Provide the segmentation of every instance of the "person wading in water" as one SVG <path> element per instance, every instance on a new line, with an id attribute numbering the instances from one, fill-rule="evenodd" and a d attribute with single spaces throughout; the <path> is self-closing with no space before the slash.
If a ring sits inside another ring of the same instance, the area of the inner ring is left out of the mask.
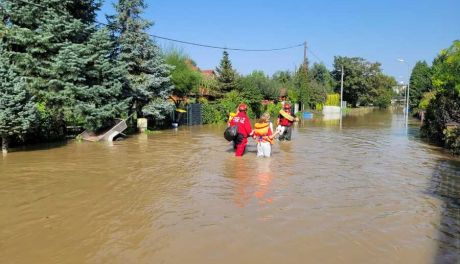
<path id="1" fill-rule="evenodd" d="M 249 118 L 247 114 L 247 104 L 241 103 L 238 107 L 238 111 L 237 115 L 232 118 L 229 125 L 232 126 L 237 126 L 238 130 L 238 134 L 234 141 L 235 156 L 243 156 L 247 143 L 247 138 L 252 132 L 252 127 Z"/>
<path id="2" fill-rule="evenodd" d="M 292 127 L 293 122 L 294 123 L 295 119 L 291 114 L 291 106 L 289 103 L 285 103 L 283 108 L 284 109 L 280 110 L 280 113 L 278 117 L 277 124 L 278 124 L 277 131 L 280 135 L 278 140 L 285 140 L 290 141 L 291 139 Z"/>

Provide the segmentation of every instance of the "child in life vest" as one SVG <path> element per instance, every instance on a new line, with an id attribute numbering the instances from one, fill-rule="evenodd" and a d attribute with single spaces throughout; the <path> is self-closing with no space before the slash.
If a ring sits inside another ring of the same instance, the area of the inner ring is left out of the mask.
<path id="1" fill-rule="evenodd" d="M 271 157 L 271 146 L 273 143 L 273 139 L 276 135 L 276 132 L 274 135 L 272 125 L 270 121 L 270 116 L 268 113 L 264 113 L 261 117 L 258 123 L 254 125 L 253 137 L 257 142 L 257 157 Z"/>

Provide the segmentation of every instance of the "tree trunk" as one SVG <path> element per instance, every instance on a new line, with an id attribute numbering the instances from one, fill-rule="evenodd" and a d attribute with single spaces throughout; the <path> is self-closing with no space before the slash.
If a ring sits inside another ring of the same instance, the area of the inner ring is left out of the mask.
<path id="1" fill-rule="evenodd" d="M 3 136 L 1 137 L 2 139 L 2 152 L 3 154 L 7 154 L 8 150 L 8 148 L 9 138 L 7 136 Z"/>

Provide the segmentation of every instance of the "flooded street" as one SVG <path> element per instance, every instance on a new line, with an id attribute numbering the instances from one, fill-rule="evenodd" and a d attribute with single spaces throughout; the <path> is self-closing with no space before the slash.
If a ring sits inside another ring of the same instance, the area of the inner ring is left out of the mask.
<path id="1" fill-rule="evenodd" d="M 0 263 L 390 263 L 460 263 L 460 159 L 418 139 L 418 126 L 412 125 L 406 130 L 403 114 L 387 111 L 375 111 L 367 114 L 345 116 L 340 129 L 339 121 L 305 120 L 294 128 L 291 142 L 277 142 L 273 147 L 272 158 L 256 158 L 256 143 L 251 139 L 245 157 L 234 158 L 231 146 L 223 137 L 224 125 L 187 127 L 146 135 L 137 135 L 112 144 L 80 142 L 71 142 L 65 145 L 12 152 L 0 160 Z"/>

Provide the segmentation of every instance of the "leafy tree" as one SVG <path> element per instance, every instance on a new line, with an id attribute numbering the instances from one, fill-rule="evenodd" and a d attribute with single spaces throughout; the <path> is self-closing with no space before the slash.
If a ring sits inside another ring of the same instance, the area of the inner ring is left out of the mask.
<path id="1" fill-rule="evenodd" d="M 309 81 L 308 86 L 309 90 L 310 98 L 309 106 L 312 108 L 318 104 L 324 103 L 329 90 L 328 86 L 313 79 Z"/>
<path id="2" fill-rule="evenodd" d="M 432 82 L 435 88 L 435 98 L 430 100 L 426 112 L 425 121 L 421 129 L 422 135 L 442 144 L 446 147 L 452 149 L 453 152 L 459 154 L 460 152 L 460 127 L 451 131 L 446 129 L 447 123 L 452 122 L 460 123 L 460 41 L 457 40 L 447 49 L 441 51 L 437 58 L 433 62 L 433 73 Z"/>
<path id="3" fill-rule="evenodd" d="M 198 89 L 201 82 L 202 76 L 198 69 L 194 66 L 194 62 L 187 56 L 177 50 L 171 50 L 165 54 L 165 62 L 170 65 L 174 66 L 174 68 L 171 72 L 171 79 L 174 86 L 173 93 L 179 96 L 184 96 L 189 94 L 192 92 L 198 92 Z"/>
<path id="4" fill-rule="evenodd" d="M 236 72 L 232 67 L 231 61 L 230 61 L 228 52 L 224 50 L 222 59 L 221 59 L 219 67 L 216 68 L 217 76 L 219 84 L 219 87 L 220 91 L 224 93 L 237 89 L 238 81 L 237 83 L 238 76 Z"/>
<path id="5" fill-rule="evenodd" d="M 273 74 L 272 79 L 276 81 L 285 86 L 291 82 L 293 78 L 291 73 L 288 71 L 278 71 Z"/>
<path id="6" fill-rule="evenodd" d="M 319 63 L 314 63 L 309 73 L 309 74 L 311 78 L 310 79 L 315 81 L 317 84 L 321 85 L 325 89 L 327 93 L 329 93 L 333 92 L 333 87 L 334 89 L 335 84 L 334 80 L 331 74 L 323 63 L 317 64 Z"/>
<path id="7" fill-rule="evenodd" d="M 432 90 L 433 89 L 432 80 L 431 82 L 432 74 L 432 70 L 425 61 L 418 61 L 415 65 L 412 71 L 410 78 L 410 109 L 418 108 L 420 102 L 423 97 L 423 94 Z"/>
<path id="8" fill-rule="evenodd" d="M 33 99 L 28 92 L 26 88 L 26 82 L 25 78 L 19 76 L 15 71 L 16 70 L 8 60 L 5 53 L 2 52 L 0 56 L 0 137 L 2 141 L 2 152 L 5 153 L 8 151 L 8 144 L 11 137 L 23 137 L 31 128 L 37 120 L 37 113 Z"/>
<path id="9" fill-rule="evenodd" d="M 373 85 L 371 88 L 371 101 L 374 106 L 378 106 L 380 108 L 384 108 L 388 107 L 391 103 L 392 95 L 392 88 L 397 85 L 397 81 L 394 77 L 388 76 L 380 73 L 374 76 L 371 76 L 371 79 L 374 80 Z"/>
<path id="10" fill-rule="evenodd" d="M 373 78 L 379 74 L 381 74 L 380 63 L 372 63 L 358 57 L 348 57 L 334 56 L 334 69 L 332 73 L 336 82 L 336 91 L 340 93 L 341 68 L 344 67 L 344 73 L 343 96 L 345 101 L 355 107 L 359 104 L 364 105 L 369 104 L 373 102 L 371 89 L 373 89 L 372 84 L 374 82 Z"/>
<path id="11" fill-rule="evenodd" d="M 115 7 L 117 14 L 109 17 L 110 25 L 117 42 L 117 58 L 125 65 L 127 69 L 125 93 L 125 97 L 130 99 L 130 109 L 135 112 L 139 116 L 151 116 L 157 119 L 163 119 L 172 106 L 166 101 L 171 94 L 173 87 L 170 80 L 170 73 L 171 67 L 164 62 L 158 47 L 147 33 L 147 30 L 154 24 L 140 17 L 146 6 L 143 0 L 119 0 Z"/>

